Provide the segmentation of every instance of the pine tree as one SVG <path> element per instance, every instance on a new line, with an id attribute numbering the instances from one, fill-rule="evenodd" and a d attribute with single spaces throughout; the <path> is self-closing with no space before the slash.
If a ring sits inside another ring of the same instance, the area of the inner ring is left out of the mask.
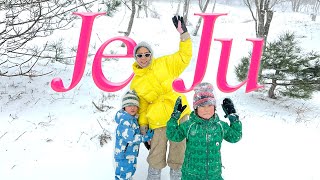
<path id="1" fill-rule="evenodd" d="M 281 95 L 295 98 L 308 99 L 312 97 L 312 92 L 320 90 L 320 54 L 313 52 L 305 53 L 299 45 L 299 41 L 296 41 L 294 33 L 287 32 L 278 37 L 279 39 L 266 45 L 262 58 L 261 66 L 262 70 L 259 79 L 260 83 L 267 85 L 270 84 L 270 88 L 268 92 L 268 96 L 275 99 L 275 89 Z M 248 70 L 251 53 L 249 53 L 250 56 L 241 58 L 241 63 L 235 69 L 238 80 L 242 81 L 246 79 Z"/>
<path id="2" fill-rule="evenodd" d="M 119 6 L 120 8 L 121 2 L 120 0 L 103 0 L 101 4 L 104 4 L 105 6 L 105 11 L 107 16 L 112 17 L 116 11 L 118 11 Z"/>

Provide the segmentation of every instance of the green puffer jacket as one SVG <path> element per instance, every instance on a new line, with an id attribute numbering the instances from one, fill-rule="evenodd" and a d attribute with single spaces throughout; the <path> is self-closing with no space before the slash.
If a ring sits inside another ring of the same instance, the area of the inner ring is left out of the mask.
<path id="1" fill-rule="evenodd" d="M 238 142 L 242 136 L 242 124 L 238 119 L 229 126 L 226 122 L 220 120 L 217 114 L 208 120 L 205 120 L 197 116 L 193 110 L 190 116 L 189 120 L 179 125 L 178 125 L 176 120 L 173 118 L 170 119 L 167 124 L 167 129 L 166 133 L 169 140 L 176 142 L 179 142 L 186 138 L 186 148 L 184 162 L 182 168 L 182 180 L 223 180 L 222 176 L 222 166 L 220 148 L 221 150 L 221 144 L 223 139 L 229 142 L 234 143 Z"/>

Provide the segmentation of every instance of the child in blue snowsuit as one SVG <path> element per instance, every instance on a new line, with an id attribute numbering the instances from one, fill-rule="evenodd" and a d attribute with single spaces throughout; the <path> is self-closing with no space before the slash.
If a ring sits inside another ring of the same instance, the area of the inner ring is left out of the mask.
<path id="1" fill-rule="evenodd" d="M 153 136 L 153 131 L 149 129 L 146 135 L 141 135 L 139 127 L 137 120 L 137 114 L 139 107 L 139 99 L 135 91 L 131 90 L 124 95 L 122 102 L 122 109 L 117 112 L 115 116 L 115 120 L 118 125 L 116 131 L 116 135 L 114 155 L 116 165 L 115 174 L 115 180 L 131 180 L 136 170 L 137 158 L 138 156 L 140 143 L 149 141 Z"/>

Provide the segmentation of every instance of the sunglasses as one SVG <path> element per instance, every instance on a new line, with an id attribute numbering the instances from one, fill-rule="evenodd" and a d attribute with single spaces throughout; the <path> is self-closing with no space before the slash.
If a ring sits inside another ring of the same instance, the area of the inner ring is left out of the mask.
<path id="1" fill-rule="evenodd" d="M 142 58 L 143 56 L 148 57 L 152 56 L 151 55 L 151 53 L 146 53 L 142 54 L 136 54 L 137 59 L 138 58 Z"/>

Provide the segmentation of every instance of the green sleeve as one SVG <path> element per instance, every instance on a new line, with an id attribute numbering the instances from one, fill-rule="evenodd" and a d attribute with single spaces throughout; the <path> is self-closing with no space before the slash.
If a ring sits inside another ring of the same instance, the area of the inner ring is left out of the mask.
<path id="1" fill-rule="evenodd" d="M 177 120 L 175 118 L 171 117 L 169 121 L 167 123 L 167 128 L 166 132 L 167 138 L 171 141 L 176 142 L 180 142 L 186 138 L 185 128 L 187 123 L 185 122 L 178 125 Z"/>
<path id="2" fill-rule="evenodd" d="M 224 139 L 229 142 L 231 143 L 235 143 L 239 141 L 242 137 L 242 125 L 241 121 L 237 120 L 237 121 L 231 123 L 230 126 L 225 122 L 221 121 L 220 121 L 223 126 L 224 135 Z"/>

